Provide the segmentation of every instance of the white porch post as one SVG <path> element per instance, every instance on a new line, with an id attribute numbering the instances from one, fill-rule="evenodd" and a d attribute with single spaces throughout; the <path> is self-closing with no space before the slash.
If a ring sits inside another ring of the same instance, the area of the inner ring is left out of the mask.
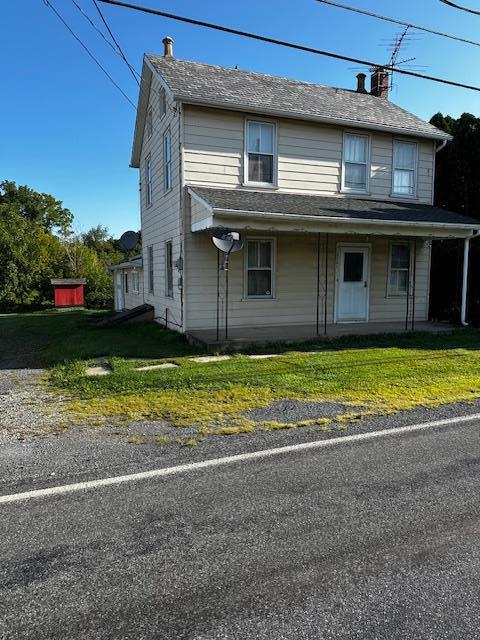
<path id="1" fill-rule="evenodd" d="M 461 308 L 461 323 L 463 326 L 467 326 L 466 317 L 467 298 L 468 280 L 469 258 L 469 253 L 470 237 L 466 237 L 464 241 L 464 248 L 463 271 L 462 291 Z"/>

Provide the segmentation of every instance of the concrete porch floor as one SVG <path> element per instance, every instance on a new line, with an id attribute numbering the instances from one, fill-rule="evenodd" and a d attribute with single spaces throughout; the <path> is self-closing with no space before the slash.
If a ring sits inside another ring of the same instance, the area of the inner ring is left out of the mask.
<path id="1" fill-rule="evenodd" d="M 187 338 L 193 342 L 213 349 L 232 348 L 242 348 L 254 344 L 273 342 L 296 343 L 326 339 L 333 339 L 344 336 L 354 336 L 399 333 L 406 333 L 404 322 L 374 322 L 370 323 L 356 323 L 334 324 L 327 325 L 327 332 L 325 336 L 323 324 L 321 325 L 317 336 L 315 325 L 290 325 L 238 327 L 229 328 L 228 340 L 225 340 L 225 331 L 220 329 L 220 340 L 216 340 L 216 330 L 194 330 L 187 333 Z M 448 332 L 456 328 L 454 324 L 420 321 L 415 323 L 414 331 L 434 333 Z"/>

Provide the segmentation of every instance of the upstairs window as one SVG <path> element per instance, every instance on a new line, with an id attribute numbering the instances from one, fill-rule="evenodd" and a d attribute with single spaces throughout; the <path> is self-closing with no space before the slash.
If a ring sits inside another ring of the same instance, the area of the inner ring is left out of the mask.
<path id="1" fill-rule="evenodd" d="M 145 174 L 146 196 L 145 194 L 146 201 L 146 205 L 149 206 L 152 204 L 152 179 L 151 158 L 149 154 L 145 161 Z"/>
<path id="2" fill-rule="evenodd" d="M 416 175 L 417 153 L 417 147 L 416 143 L 402 142 L 395 140 L 393 146 L 393 194 L 413 197 L 416 193 Z"/>
<path id="3" fill-rule="evenodd" d="M 166 297 L 173 298 L 173 260 L 172 241 L 170 240 L 165 242 L 165 281 Z"/>
<path id="4" fill-rule="evenodd" d="M 390 246 L 389 278 L 388 287 L 388 293 L 391 295 L 406 295 L 408 290 L 408 286 L 410 266 L 410 247 L 408 243 L 404 242 L 392 242 Z"/>
<path id="5" fill-rule="evenodd" d="M 254 298 L 273 298 L 273 240 L 247 240 L 246 265 L 246 296 Z"/>
<path id="6" fill-rule="evenodd" d="M 273 185 L 275 182 L 275 137 L 276 129 L 275 124 L 262 122 L 247 121 L 246 128 L 246 152 L 247 160 L 246 177 L 246 182 L 264 185 Z"/>
<path id="7" fill-rule="evenodd" d="M 159 114 L 160 120 L 166 113 L 166 94 L 164 89 L 160 87 L 159 92 Z"/>
<path id="8" fill-rule="evenodd" d="M 167 129 L 164 134 L 164 188 L 165 192 L 170 190 L 172 187 L 172 169 L 171 146 L 171 136 L 170 129 Z"/>
<path id="9" fill-rule="evenodd" d="M 146 123 L 147 137 L 149 138 L 152 136 L 153 132 L 153 118 L 152 109 L 151 107 L 148 109 Z"/>
<path id="10" fill-rule="evenodd" d="M 368 136 L 345 133 L 344 137 L 343 160 L 343 190 L 354 192 L 367 192 L 369 180 L 369 140 Z"/>

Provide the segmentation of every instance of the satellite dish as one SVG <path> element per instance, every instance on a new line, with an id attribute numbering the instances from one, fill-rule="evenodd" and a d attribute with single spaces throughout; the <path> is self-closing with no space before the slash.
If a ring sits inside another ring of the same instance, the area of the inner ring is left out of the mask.
<path id="1" fill-rule="evenodd" d="M 138 232 L 130 231 L 125 231 L 119 239 L 119 243 L 122 249 L 126 251 L 132 250 L 140 241 L 140 235 Z"/>
<path id="2" fill-rule="evenodd" d="M 238 232 L 225 230 L 214 233 L 212 240 L 213 244 L 221 251 L 228 255 L 231 253 L 236 252 L 241 250 L 243 246 L 243 241 L 240 236 Z"/>

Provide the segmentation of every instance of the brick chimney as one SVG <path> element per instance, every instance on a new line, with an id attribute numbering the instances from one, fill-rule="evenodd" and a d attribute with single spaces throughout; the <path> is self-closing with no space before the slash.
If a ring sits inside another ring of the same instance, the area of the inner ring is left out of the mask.
<path id="1" fill-rule="evenodd" d="M 389 76 L 388 72 L 382 67 L 377 67 L 373 72 L 371 76 L 371 95 L 384 99 L 388 99 L 389 87 Z"/>
<path id="2" fill-rule="evenodd" d="M 365 87 L 366 74 L 364 73 L 360 73 L 356 75 L 357 79 L 357 87 L 356 91 L 360 93 L 367 93 L 367 91 Z"/>
<path id="3" fill-rule="evenodd" d="M 164 57 L 167 58 L 173 58 L 173 42 L 174 42 L 172 38 L 167 36 L 163 39 L 164 49 Z"/>

